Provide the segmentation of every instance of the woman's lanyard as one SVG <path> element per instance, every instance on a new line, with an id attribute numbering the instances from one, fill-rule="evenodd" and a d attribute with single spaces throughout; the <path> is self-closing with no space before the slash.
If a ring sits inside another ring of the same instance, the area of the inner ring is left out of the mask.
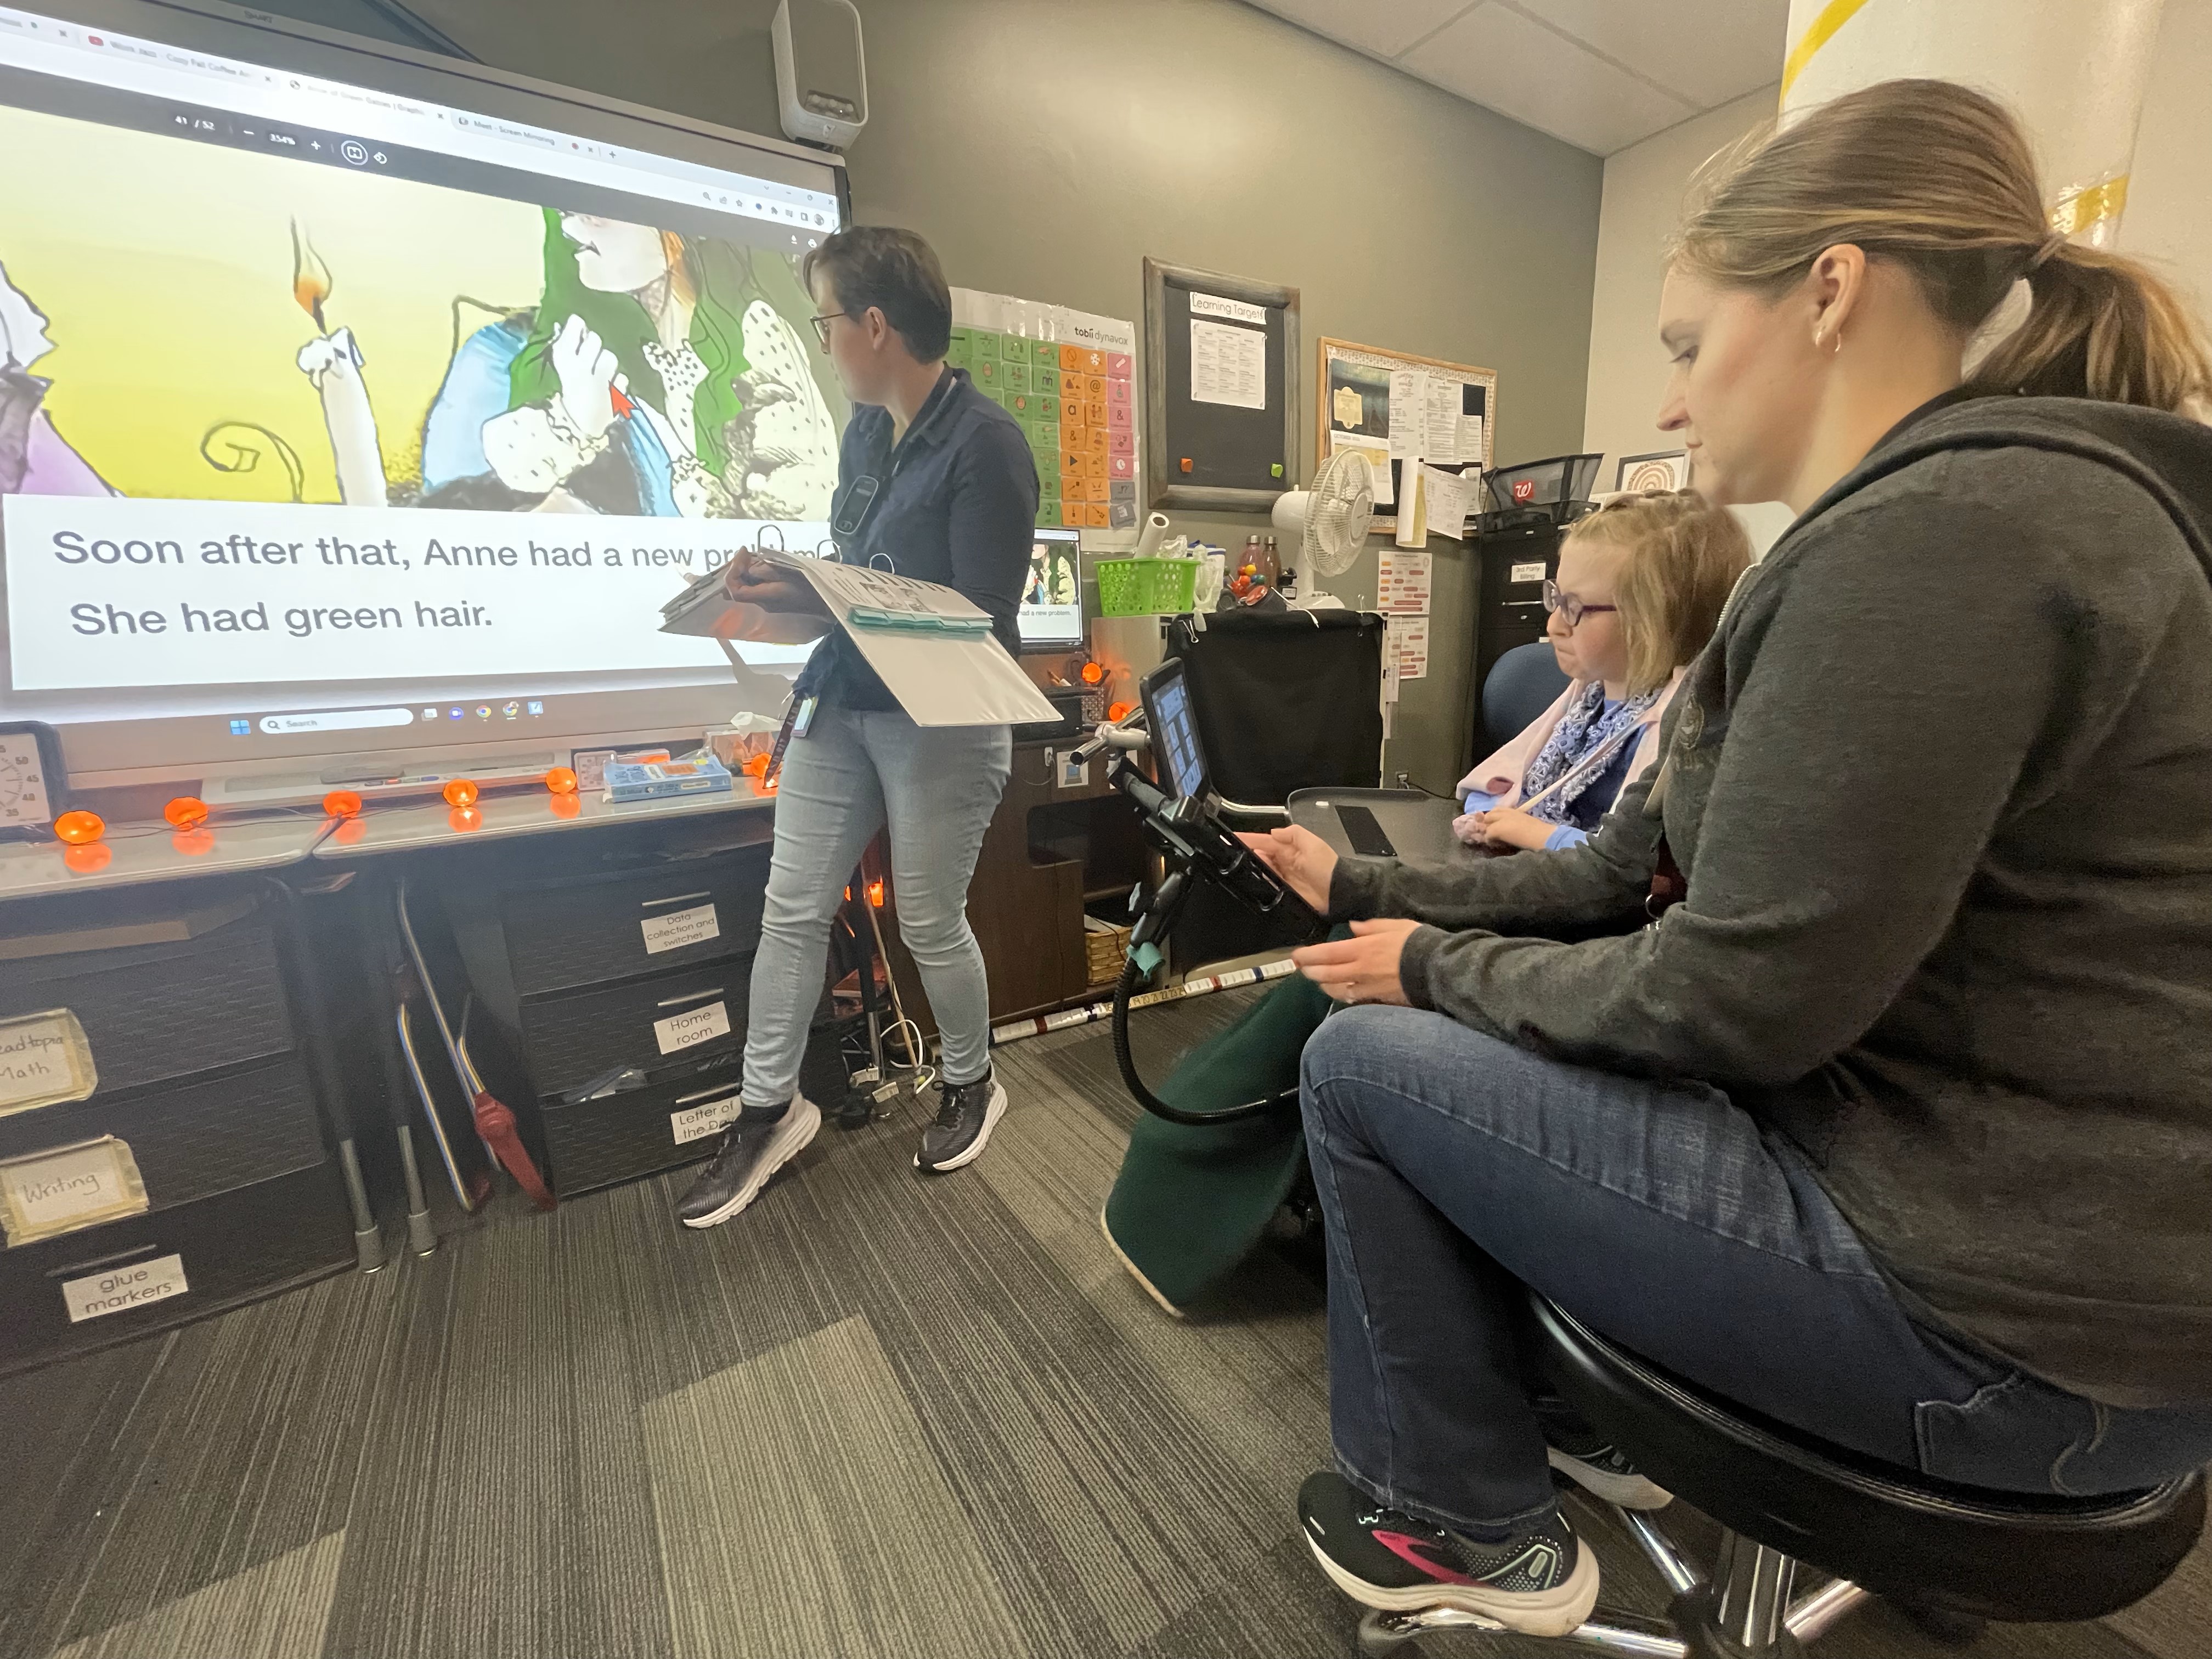
<path id="1" fill-rule="evenodd" d="M 854 478 L 834 508 L 831 533 L 842 556 L 847 545 L 858 543 L 873 520 L 896 476 L 915 430 L 925 422 L 939 418 L 950 391 L 942 387 L 932 394 L 933 408 L 927 404 L 905 434 L 895 441 L 876 468 Z M 897 574 L 895 557 L 888 551 L 871 553 L 866 562 L 868 568 L 883 569 L 888 574 Z"/>
<path id="2" fill-rule="evenodd" d="M 1628 739 L 1639 735 L 1644 728 L 1644 722 L 1639 720 L 1617 732 L 1577 763 L 1551 785 L 1528 799 L 1518 804 L 1517 810 L 1526 812 L 1537 803 L 1578 780 L 1593 775 L 1594 769 L 1610 763 Z"/>

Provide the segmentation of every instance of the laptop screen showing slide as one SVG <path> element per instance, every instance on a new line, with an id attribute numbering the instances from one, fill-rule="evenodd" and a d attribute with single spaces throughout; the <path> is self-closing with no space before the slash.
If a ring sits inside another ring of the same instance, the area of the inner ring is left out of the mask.
<path id="1" fill-rule="evenodd" d="M 1021 641 L 1025 650 L 1074 649 L 1085 644 L 1078 536 L 1075 530 L 1039 529 L 1034 532 L 1030 563 L 1017 619 Z"/>

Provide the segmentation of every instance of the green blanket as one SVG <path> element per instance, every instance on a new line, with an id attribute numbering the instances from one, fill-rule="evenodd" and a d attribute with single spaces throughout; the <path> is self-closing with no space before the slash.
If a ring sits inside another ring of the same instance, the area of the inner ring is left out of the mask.
<path id="1" fill-rule="evenodd" d="M 1173 1312 L 1243 1259 L 1297 1182 L 1306 1159 L 1300 1114 L 1292 1105 L 1232 1123 L 1198 1127 L 1178 1125 L 1146 1112 L 1138 1121 L 1103 1218 L 1106 1232 L 1127 1267 Z M 1297 1087 L 1302 1048 L 1330 1008 L 1327 994 L 1302 976 L 1281 981 L 1226 1029 L 1191 1051 L 1157 1091 L 1164 1102 L 1182 1110 L 1210 1110 Z"/>

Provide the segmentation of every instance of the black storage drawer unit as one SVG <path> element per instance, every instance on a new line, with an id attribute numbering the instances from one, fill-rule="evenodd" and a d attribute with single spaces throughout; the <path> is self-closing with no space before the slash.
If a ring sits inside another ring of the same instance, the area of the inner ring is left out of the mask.
<path id="1" fill-rule="evenodd" d="M 349 1212 L 336 1164 L 328 1162 L 224 1194 L 6 1250 L 0 1256 L 0 1375 L 104 1346 L 238 1305 L 323 1275 L 352 1259 Z M 72 1322 L 70 1297 L 82 1311 L 106 1302 L 112 1306 Z"/>
<path id="2" fill-rule="evenodd" d="M 517 993 L 525 998 L 751 952 L 758 939 L 770 847 L 763 842 L 706 857 L 679 860 L 644 869 L 507 888 L 496 902 Z M 669 939 L 694 936 L 691 942 L 672 944 Z"/>
<path id="3" fill-rule="evenodd" d="M 353 1216 L 319 1097 L 325 1073 L 305 1046 L 288 977 L 289 898 L 273 882 L 211 878 L 156 888 L 65 894 L 0 906 L 0 1017 L 66 1009 L 82 1026 L 99 1076 L 92 1096 L 0 1115 L 0 1158 L 18 1159 L 111 1135 L 128 1146 L 149 1208 L 0 1249 L 0 1370 L 20 1369 L 194 1319 L 353 1263 Z"/>
<path id="4" fill-rule="evenodd" d="M 550 1097 L 570 1091 L 623 1067 L 657 1068 L 676 1060 L 695 1060 L 742 1048 L 748 1011 L 750 959 L 713 963 L 671 975 L 632 979 L 557 996 L 525 1000 L 520 1011 L 524 1055 L 539 1095 Z"/>
<path id="5" fill-rule="evenodd" d="M 128 1145 L 153 1210 L 189 1202 L 310 1167 L 326 1157 L 308 1079 L 300 1057 L 287 1055 L 242 1073 L 167 1085 L 117 1103 L 96 1095 L 89 1100 L 0 1117 L 0 1158 L 15 1158 L 110 1134 Z M 97 1225 L 71 1237 L 82 1239 L 102 1233 Z"/>
<path id="6" fill-rule="evenodd" d="M 197 937 L 0 961 L 0 1018 L 66 1007 L 82 1025 L 99 1073 L 95 1101 L 114 1093 L 287 1052 L 295 1042 L 273 936 L 265 916 L 257 909 Z"/>
<path id="7" fill-rule="evenodd" d="M 515 1109 L 551 1190 L 562 1198 L 651 1175 L 712 1153 L 723 1123 L 696 1109 L 727 1099 L 733 1115 L 772 850 L 772 824 L 763 811 L 738 811 L 632 825 L 504 850 L 459 848 L 436 878 L 437 903 L 451 928 L 452 959 L 475 1001 L 472 1052 L 491 1090 Z M 457 985 L 444 998 L 451 1013 L 462 1000 Z M 427 903 L 416 914 L 418 930 L 433 911 Z M 624 1085 L 586 1101 L 579 1095 Z"/>
<path id="8" fill-rule="evenodd" d="M 672 1080 L 570 1104 L 545 1103 L 541 1117 L 552 1186 L 563 1197 L 627 1181 L 709 1156 L 720 1144 L 720 1132 L 736 1115 L 743 1067 L 732 1054 L 718 1064 Z"/>

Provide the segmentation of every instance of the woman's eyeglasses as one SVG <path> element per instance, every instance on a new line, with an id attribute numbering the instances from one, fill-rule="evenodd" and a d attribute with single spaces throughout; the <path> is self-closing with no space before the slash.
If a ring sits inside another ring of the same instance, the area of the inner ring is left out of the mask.
<path id="1" fill-rule="evenodd" d="M 828 350 L 830 341 L 830 323 L 835 319 L 849 315 L 841 311 L 833 313 L 817 314 L 809 319 L 823 350 Z"/>
<path id="2" fill-rule="evenodd" d="M 1561 614 L 1571 630 L 1576 627 L 1585 615 L 1601 612 L 1615 612 L 1619 608 L 1615 605 L 1587 604 L 1573 595 L 1562 592 L 1554 580 L 1547 579 L 1542 586 L 1543 605 L 1547 611 Z"/>

